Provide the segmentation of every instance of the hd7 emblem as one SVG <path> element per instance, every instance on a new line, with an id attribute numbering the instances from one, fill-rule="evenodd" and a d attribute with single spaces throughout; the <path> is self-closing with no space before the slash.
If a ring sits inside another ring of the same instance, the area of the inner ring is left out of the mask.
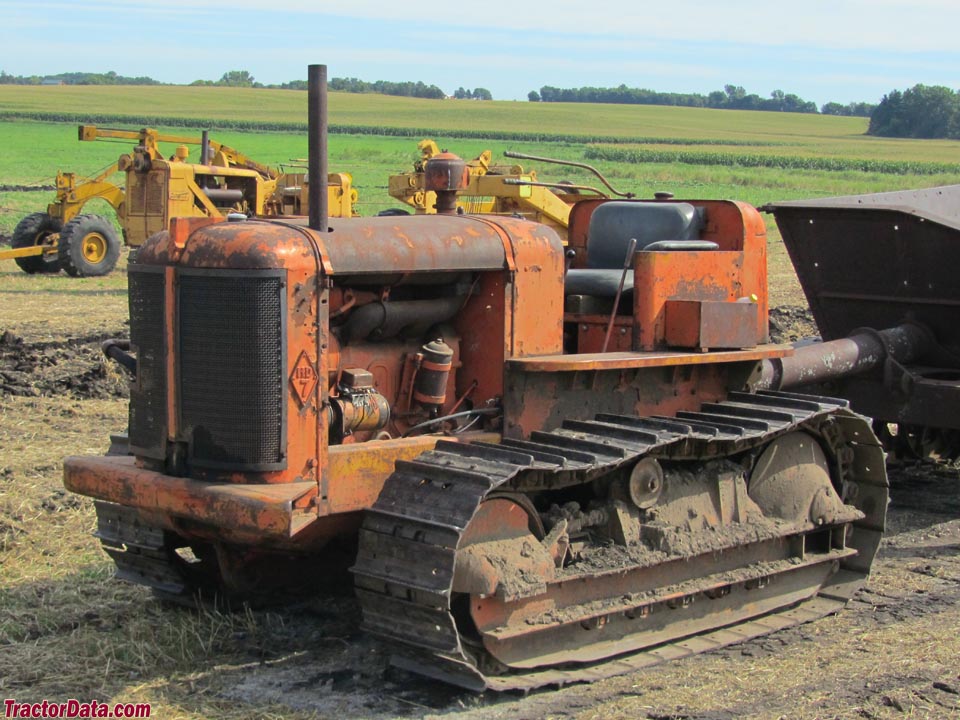
<path id="1" fill-rule="evenodd" d="M 290 378 L 291 387 L 301 406 L 304 406 L 308 401 L 318 381 L 318 376 L 313 363 L 310 359 L 306 351 L 301 352 L 293 368 Z"/>

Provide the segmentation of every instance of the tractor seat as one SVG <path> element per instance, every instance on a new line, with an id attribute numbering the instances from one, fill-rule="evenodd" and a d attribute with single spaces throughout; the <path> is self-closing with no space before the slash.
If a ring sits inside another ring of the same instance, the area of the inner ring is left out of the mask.
<path id="1" fill-rule="evenodd" d="M 698 239 L 704 223 L 703 210 L 686 203 L 615 201 L 601 204 L 591 215 L 588 233 L 586 268 L 568 270 L 565 280 L 565 294 L 614 298 L 622 275 L 627 249 L 632 238 L 637 240 L 636 251 L 685 251 L 718 249 L 717 243 Z M 624 284 L 624 295 L 633 290 L 633 273 L 628 271 Z"/>

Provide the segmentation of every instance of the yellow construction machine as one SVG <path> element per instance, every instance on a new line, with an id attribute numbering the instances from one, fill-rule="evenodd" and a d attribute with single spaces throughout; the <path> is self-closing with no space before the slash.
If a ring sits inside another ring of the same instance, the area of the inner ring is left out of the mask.
<path id="1" fill-rule="evenodd" d="M 200 138 L 169 135 L 147 128 L 136 131 L 81 125 L 78 131 L 79 140 L 124 139 L 137 141 L 135 148 L 95 177 L 79 183 L 75 173 L 58 172 L 56 198 L 44 212 L 28 215 L 15 227 L 10 250 L 0 251 L 0 259 L 14 259 L 26 273 L 54 273 L 62 269 L 72 276 L 97 276 L 109 273 L 117 262 L 122 244 L 113 222 L 106 217 L 81 212 L 85 204 L 94 198 L 104 199 L 116 212 L 126 245 L 137 248 L 153 233 L 167 229 L 173 217 L 223 218 L 232 213 L 263 217 L 299 214 L 306 211 L 299 200 L 305 192 L 301 174 L 287 175 L 257 162 L 237 150 L 208 138 L 205 131 Z M 329 214 L 340 217 L 353 215 L 357 194 L 347 173 L 328 175 Z M 201 146 L 199 164 L 189 162 L 189 145 Z M 117 172 L 126 173 L 125 189 L 111 182 L 109 178 Z M 172 155 L 166 158 L 160 148 L 160 142 L 178 145 Z"/>
<path id="2" fill-rule="evenodd" d="M 478 214 L 517 215 L 550 226 L 562 237 L 566 238 L 570 209 L 573 203 L 584 198 L 584 192 L 603 197 L 605 193 L 593 187 L 574 185 L 568 182 L 542 183 L 537 181 L 536 171 L 526 171 L 519 165 L 493 165 L 491 150 L 486 150 L 467 164 L 468 179 L 465 187 L 457 192 L 457 205 L 464 214 Z M 426 139 L 417 144 L 421 157 L 415 162 L 413 171 L 391 176 L 389 180 L 389 194 L 414 209 L 415 214 L 432 214 L 436 212 L 436 193 L 428 189 L 423 171 L 428 161 L 435 158 L 443 158 L 445 154 L 434 140 Z M 586 168 L 599 175 L 594 169 L 581 164 L 506 152 L 507 157 L 541 161 Z"/>

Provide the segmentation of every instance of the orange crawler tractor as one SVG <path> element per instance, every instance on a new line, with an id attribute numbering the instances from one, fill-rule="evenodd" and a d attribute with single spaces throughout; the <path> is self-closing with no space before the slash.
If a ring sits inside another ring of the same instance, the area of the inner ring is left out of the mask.
<path id="1" fill-rule="evenodd" d="M 883 530 L 887 493 L 883 454 L 868 422 L 836 399 L 757 389 L 766 368 L 783 366 L 792 348 L 767 344 L 765 225 L 753 207 L 731 201 L 583 201 L 571 211 L 569 248 L 545 225 L 519 219 L 456 215 L 455 189 L 465 181 L 465 163 L 447 154 L 430 161 L 425 182 L 438 196 L 436 216 L 327 219 L 320 196 L 310 199 L 311 221 L 180 222 L 147 240 L 130 266 L 131 354 L 122 357 L 132 368 L 128 456 L 67 458 L 66 487 L 97 500 L 100 538 L 123 579 L 143 583 L 165 596 L 208 592 L 240 597 L 323 584 L 331 541 L 353 538 L 359 543 L 352 569 L 365 628 L 394 645 L 399 666 L 469 688 L 502 690 L 590 680 L 638 669 L 806 621 L 839 609 L 865 580 Z M 325 68 L 311 66 L 311 174 L 325 176 Z"/>

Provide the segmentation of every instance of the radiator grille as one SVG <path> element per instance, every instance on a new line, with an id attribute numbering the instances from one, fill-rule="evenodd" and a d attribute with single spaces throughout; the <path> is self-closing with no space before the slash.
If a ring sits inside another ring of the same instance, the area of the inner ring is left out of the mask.
<path id="1" fill-rule="evenodd" d="M 167 433 L 166 378 L 164 343 L 164 276 L 161 268 L 138 268 L 132 265 L 128 268 L 129 278 L 129 289 L 128 293 L 131 343 L 137 356 L 137 381 L 132 385 L 129 409 L 129 439 L 132 450 L 137 454 L 153 458 L 164 458 Z"/>
<path id="2" fill-rule="evenodd" d="M 243 274 L 213 271 L 181 271 L 179 275 L 179 342 L 180 426 L 189 435 L 191 463 L 199 467 L 246 470 L 273 470 L 285 467 L 284 402 L 285 398 L 284 297 L 281 273 L 274 271 Z"/>

